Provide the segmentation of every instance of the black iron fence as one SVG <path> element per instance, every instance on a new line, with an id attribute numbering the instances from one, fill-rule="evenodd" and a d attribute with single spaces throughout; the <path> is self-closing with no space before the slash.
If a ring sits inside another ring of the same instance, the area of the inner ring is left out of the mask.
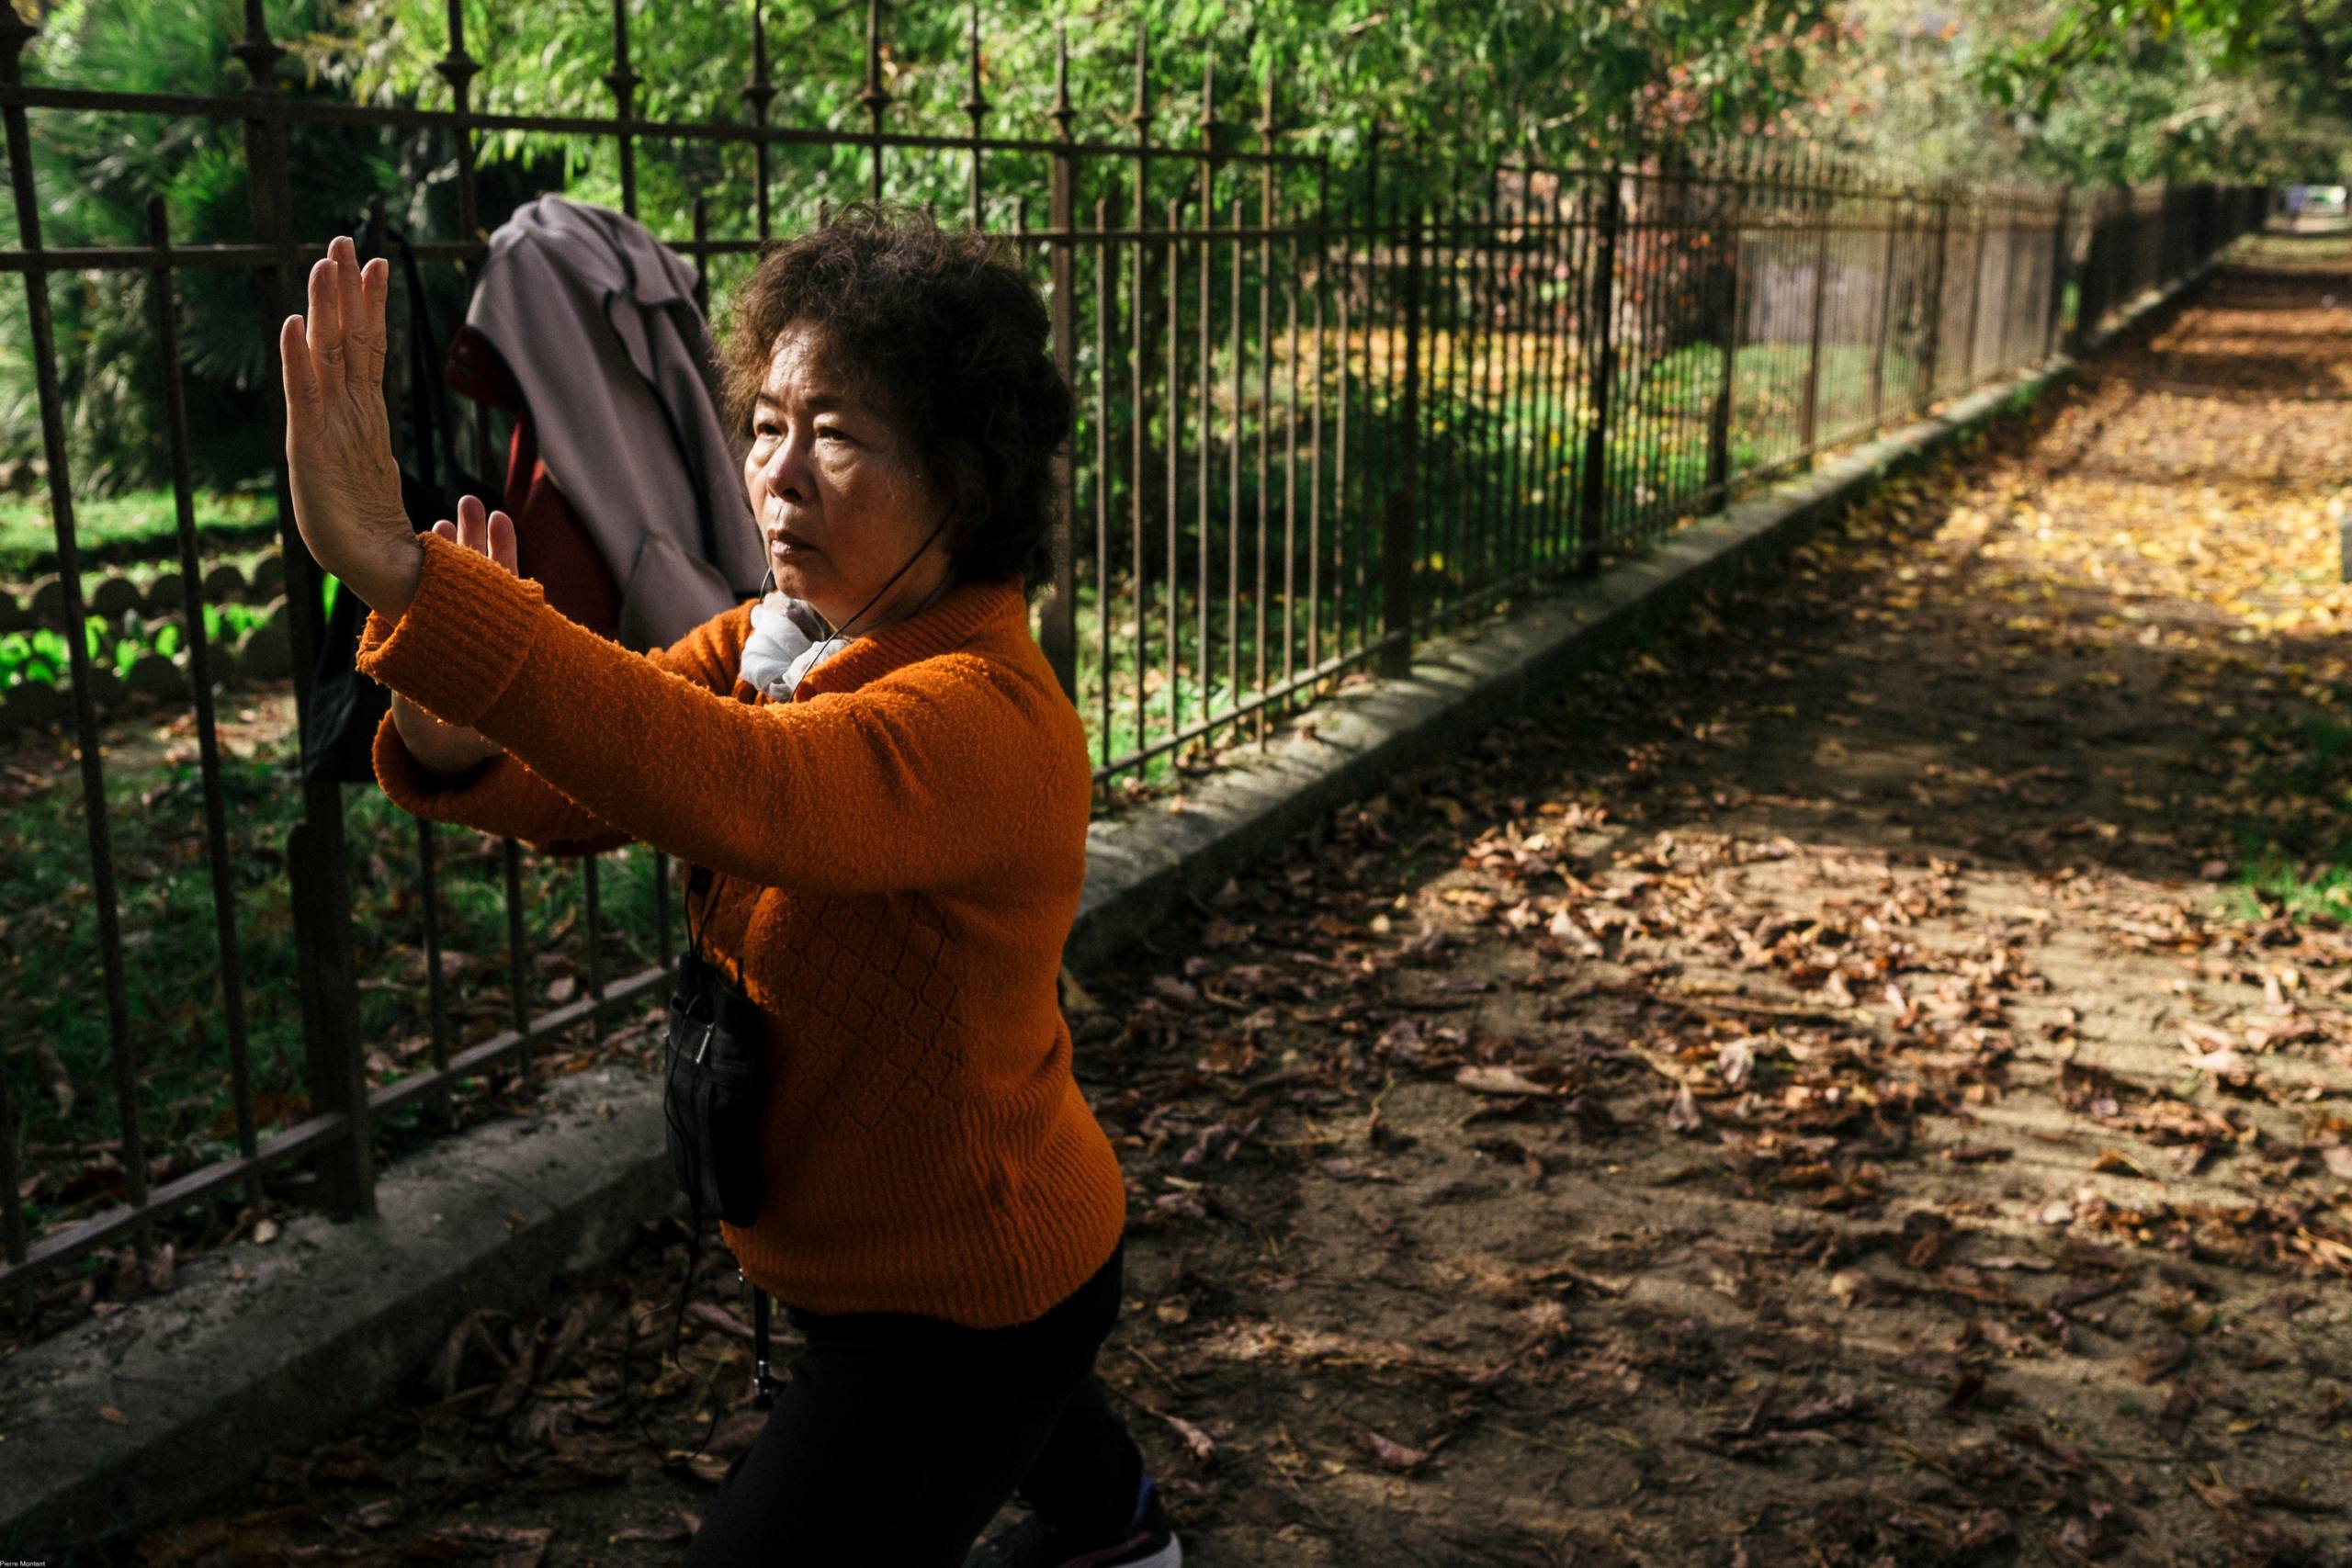
<path id="1" fill-rule="evenodd" d="M 545 1045 L 662 987 L 673 946 L 665 860 L 645 856 L 633 935 L 610 922 L 599 856 L 578 863 L 578 920 L 537 919 L 521 845 L 492 850 L 496 910 L 467 917 L 503 934 L 504 960 L 451 968 L 446 828 L 413 822 L 404 864 L 383 836 L 355 844 L 343 785 L 311 779 L 270 819 L 224 763 L 206 625 L 175 289 L 188 274 L 230 269 L 255 283 L 254 334 L 268 344 L 329 231 L 300 232 L 288 140 L 305 125 L 380 126 L 447 137 L 457 149 L 454 233 L 411 235 L 420 258 L 468 278 L 488 252 L 477 138 L 523 130 L 611 143 L 623 207 L 636 214 L 638 157 L 654 144 L 718 148 L 748 176 L 749 211 L 692 207 L 691 233 L 665 236 L 723 289 L 774 232 L 846 196 L 892 194 L 892 169 L 965 159 L 969 219 L 1006 229 L 1051 304 L 1052 349 L 1079 396 L 1057 579 L 1035 612 L 1036 635 L 1089 728 L 1104 791 L 1145 784 L 1364 673 L 1402 672 L 1418 641 L 1548 579 L 1591 570 L 1764 478 L 2030 362 L 2146 287 L 2172 279 L 2262 218 L 2261 192 L 2208 187 L 2106 193 L 1913 186 L 1781 162 L 1490 168 L 1460 184 L 1385 149 L 1376 129 L 1361 164 L 1289 151 L 1270 84 L 1249 127 L 1220 126 L 1213 80 L 1204 85 L 1196 145 L 1157 144 L 1139 45 L 1128 142 L 1078 139 L 1066 57 L 1043 136 L 990 136 L 976 34 L 966 136 L 890 130 L 878 5 L 868 4 L 862 131 L 769 126 L 770 70 L 755 6 L 740 120 L 720 124 L 636 118 L 626 0 L 615 0 L 611 117 L 475 113 L 460 5 L 449 0 L 442 109 L 356 106 L 272 91 L 281 49 L 246 0 L 243 96 L 165 96 L 23 83 L 33 28 L 0 8 L 0 84 L 17 242 L 0 259 L 22 282 L 56 541 L 57 583 L 37 599 L 64 631 L 87 870 L 61 897 L 30 874 L 6 890 L 20 933 L 7 1033 L 40 1043 L 0 1060 L 0 1287 L 16 1295 L 128 1235 L 141 1256 L 176 1217 L 292 1178 L 336 1216 L 370 1213 L 379 1145 L 462 1082 L 504 1069 L 528 1079 Z M 117 678 L 90 657 L 51 282 L 125 271 L 149 278 L 177 528 L 182 647 L 138 686 L 187 697 L 197 754 L 187 788 L 140 795 L 137 811 L 186 808 L 185 874 L 209 878 L 209 954 L 162 977 L 132 964 L 100 716 Z M 45 249 L 30 138 L 44 113 L 175 117 L 239 125 L 252 199 L 249 240 L 176 245 L 155 201 L 145 235 L 110 245 Z M 324 584 L 292 527 L 280 469 L 278 518 L 297 721 L 308 729 Z M 214 1086 L 213 1120 L 175 1114 L 162 1157 L 144 1131 L 152 1073 L 167 1058 Z M 865 153 L 864 189 L 775 188 L 786 159 L 850 146 Z M 394 1059 L 363 1023 L 362 987 L 407 996 L 418 1030 Z M 24 965 L 45 931 L 96 968 L 31 996 Z M 106 1181 L 50 1184 L 32 1148 L 98 1153 Z M 535 945 L 569 927 L 581 985 L 546 987 Z M 475 472 L 498 473 L 504 417 L 480 412 L 471 430 Z M 355 884 L 374 897 L 393 884 L 392 929 L 355 920 Z M 282 1082 L 253 1046 L 266 1014 Z M 31 1064 L 70 1092 L 27 1092 Z M 107 1086 L 68 1115 L 73 1082 Z"/>

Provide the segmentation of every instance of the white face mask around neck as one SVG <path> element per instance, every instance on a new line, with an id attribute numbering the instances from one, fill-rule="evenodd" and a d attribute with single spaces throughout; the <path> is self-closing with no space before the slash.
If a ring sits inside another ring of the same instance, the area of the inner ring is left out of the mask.
<path id="1" fill-rule="evenodd" d="M 791 701 L 800 681 L 817 661 L 847 645 L 808 603 L 778 591 L 768 592 L 751 612 L 752 631 L 743 649 L 740 677 L 775 702 Z M 911 618 L 941 598 L 954 583 L 952 575 L 944 575 L 939 584 L 906 618 Z"/>

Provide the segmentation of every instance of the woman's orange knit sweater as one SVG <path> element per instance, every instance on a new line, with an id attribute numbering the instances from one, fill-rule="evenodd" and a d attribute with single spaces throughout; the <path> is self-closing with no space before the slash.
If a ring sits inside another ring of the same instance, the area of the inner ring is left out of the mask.
<path id="1" fill-rule="evenodd" d="M 370 615 L 356 668 L 447 722 L 472 726 L 507 750 L 454 788 L 428 787 L 387 714 L 374 744 L 379 784 L 404 809 L 569 853 L 642 841 L 722 874 L 695 925 L 770 1023 L 762 1213 L 751 1228 L 719 1227 L 745 1276 L 786 1303 L 820 1313 L 893 1310 L 987 1328 L 1031 1320 L 1075 1290 L 1106 1260 L 1124 1230 L 1126 1197 L 1114 1150 L 1075 1083 L 1057 976 L 1083 882 L 1091 773 L 1081 722 L 1029 632 L 1024 599 L 1013 582 L 962 582 L 917 615 L 850 642 L 806 673 L 790 703 L 775 703 L 737 677 L 752 603 L 726 611 L 670 647 L 640 657 L 546 604 L 539 585 L 452 541 L 427 532 L 417 592 L 398 622 Z"/>

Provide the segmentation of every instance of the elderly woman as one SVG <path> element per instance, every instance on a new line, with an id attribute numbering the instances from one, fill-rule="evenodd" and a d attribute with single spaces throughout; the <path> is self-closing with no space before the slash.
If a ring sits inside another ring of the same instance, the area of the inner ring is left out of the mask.
<path id="1" fill-rule="evenodd" d="M 816 232 L 769 248 L 736 297 L 720 368 L 728 413 L 749 441 L 742 475 L 779 592 L 729 609 L 668 648 L 641 657 L 566 618 L 515 572 L 513 523 L 472 499 L 423 536 L 403 516 L 383 396 L 386 269 L 338 238 L 309 276 L 308 310 L 281 326 L 293 508 L 315 559 L 371 607 L 358 666 L 396 694 L 374 750 L 379 784 L 408 811 L 576 853 L 641 840 L 714 875 L 687 914 L 718 968 L 757 1011 L 763 1100 L 756 1221 L 719 1228 L 745 1277 L 783 1302 L 806 1345 L 762 1432 L 719 1494 L 688 1551 L 688 1563 L 1176 1565 L 1182 1554 L 1135 1446 L 1091 1372 L 1121 1303 L 1125 1188 L 1114 1151 L 1075 1084 L 1056 979 L 1082 883 L 1091 776 L 1082 726 L 1028 630 L 1027 600 L 1051 575 L 1052 465 L 1072 425 L 1072 397 L 1046 350 L 1047 312 L 1001 243 L 899 206 L 853 203 Z M 1016 1490 L 1032 1510 L 1016 1529 L 974 1550 L 973 1539 Z"/>

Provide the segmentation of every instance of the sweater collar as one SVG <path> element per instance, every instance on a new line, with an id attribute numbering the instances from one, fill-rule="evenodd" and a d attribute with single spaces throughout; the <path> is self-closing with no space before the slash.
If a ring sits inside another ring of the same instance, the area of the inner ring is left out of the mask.
<path id="1" fill-rule="evenodd" d="M 795 691 L 796 701 L 820 692 L 849 691 L 901 666 L 961 648 L 984 633 L 1015 623 L 1027 631 L 1026 603 L 1017 581 L 978 580 L 959 583 L 915 615 L 857 638 L 829 656 L 804 675 Z"/>

